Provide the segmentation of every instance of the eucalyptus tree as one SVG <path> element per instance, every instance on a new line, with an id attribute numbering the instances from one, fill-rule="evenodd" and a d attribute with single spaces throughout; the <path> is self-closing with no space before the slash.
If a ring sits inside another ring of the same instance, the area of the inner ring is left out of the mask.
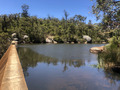
<path id="1" fill-rule="evenodd" d="M 120 19 L 120 0 L 96 0 L 96 1 L 92 7 L 93 13 L 94 14 L 96 15 L 97 20 L 101 18 L 99 17 L 103 16 L 104 19 L 103 20 L 104 23 L 108 23 L 107 24 L 108 27 L 109 25 L 110 29 L 116 29 L 114 28 L 119 27 Z"/>
<path id="2" fill-rule="evenodd" d="M 76 24 L 81 23 L 79 22 L 83 22 L 88 18 L 80 15 L 75 15 L 73 18 Z"/>
<path id="3" fill-rule="evenodd" d="M 22 10 L 23 10 L 21 16 L 24 17 L 28 17 L 29 16 L 28 13 L 29 6 L 25 4 L 21 6 Z"/>
<path id="4" fill-rule="evenodd" d="M 67 31 L 67 22 L 69 14 L 68 13 L 65 9 L 64 11 L 65 19 L 65 28 Z"/>

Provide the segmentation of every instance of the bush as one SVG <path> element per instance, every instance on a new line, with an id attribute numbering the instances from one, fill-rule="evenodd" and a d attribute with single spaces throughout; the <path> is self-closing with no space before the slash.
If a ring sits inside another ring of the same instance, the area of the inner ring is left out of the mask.
<path id="1" fill-rule="evenodd" d="M 8 33 L 6 33 L 2 32 L 1 34 L 0 32 L 0 59 L 4 53 L 5 53 L 7 49 L 10 44 L 10 39 Z"/>
<path id="2" fill-rule="evenodd" d="M 101 40 L 98 36 L 96 40 L 97 43 L 101 43 Z"/>
<path id="3" fill-rule="evenodd" d="M 115 65 L 119 64 L 120 66 L 120 49 L 116 48 L 117 49 L 110 48 L 108 49 L 102 53 L 99 54 L 99 58 L 100 58 L 106 63 L 114 63 Z"/>
<path id="4" fill-rule="evenodd" d="M 85 43 L 87 41 L 85 39 L 81 38 L 77 39 L 77 41 L 81 43 Z"/>
<path id="5" fill-rule="evenodd" d="M 118 46 L 119 44 L 119 37 L 115 37 L 115 35 L 112 39 L 111 37 L 110 44 L 109 44 L 105 46 L 105 51 L 104 52 L 99 54 L 98 57 L 99 55 L 99 59 L 101 59 L 106 63 L 112 63 L 116 65 L 119 65 L 120 67 L 120 47 Z"/>
<path id="6" fill-rule="evenodd" d="M 109 44 L 107 47 L 108 49 L 112 48 L 112 49 L 116 48 L 114 49 L 118 48 L 119 42 L 119 37 L 114 36 L 114 37 L 110 39 Z"/>
<path id="7" fill-rule="evenodd" d="M 60 36 L 56 36 L 54 37 L 54 41 L 55 41 L 59 43 L 63 43 L 62 38 L 61 40 Z"/>

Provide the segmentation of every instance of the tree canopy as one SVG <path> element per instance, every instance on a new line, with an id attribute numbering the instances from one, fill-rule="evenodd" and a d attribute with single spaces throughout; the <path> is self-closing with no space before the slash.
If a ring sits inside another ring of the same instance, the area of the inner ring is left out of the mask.
<path id="1" fill-rule="evenodd" d="M 106 26 L 107 26 L 111 29 L 115 29 L 117 26 L 117 28 L 120 27 L 120 1 L 118 0 L 96 0 L 96 1 L 92 7 L 93 10 L 93 14 L 95 14 L 98 20 L 99 19 L 101 18 L 99 17 L 103 17 L 102 23 Z"/>

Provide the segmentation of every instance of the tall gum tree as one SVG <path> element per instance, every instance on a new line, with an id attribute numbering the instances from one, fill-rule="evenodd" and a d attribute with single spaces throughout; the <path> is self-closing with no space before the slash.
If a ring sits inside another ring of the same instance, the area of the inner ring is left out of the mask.
<path id="1" fill-rule="evenodd" d="M 92 0 L 90 1 L 95 1 L 92 7 L 93 13 L 94 14 L 96 15 L 97 20 L 100 19 L 101 16 L 103 16 L 103 21 L 102 19 L 103 24 L 104 24 L 108 27 L 110 27 L 110 29 L 115 29 L 116 27 L 119 28 L 120 26 L 120 0 Z"/>

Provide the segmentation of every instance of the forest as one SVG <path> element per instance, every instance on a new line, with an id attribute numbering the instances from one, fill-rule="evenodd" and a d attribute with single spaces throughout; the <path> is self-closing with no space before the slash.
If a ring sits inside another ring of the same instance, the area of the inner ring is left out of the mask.
<path id="1" fill-rule="evenodd" d="M 21 6 L 22 11 L 21 13 L 0 15 L 0 55 L 1 57 L 10 44 L 10 43 L 13 39 L 13 37 L 11 35 L 14 33 L 16 33 L 16 37 L 18 41 L 20 44 L 29 43 L 46 43 L 46 38 L 50 36 L 52 36 L 54 41 L 55 41 L 58 43 L 72 43 L 70 42 L 79 43 L 85 43 L 86 41 L 87 40 L 83 39 L 83 35 L 87 35 L 92 38 L 92 41 L 89 43 L 108 43 L 111 37 L 112 38 L 114 36 L 118 38 L 116 38 L 119 42 L 120 30 L 120 1 L 118 0 L 96 0 L 92 7 L 93 13 L 96 17 L 96 19 L 100 19 L 101 15 L 103 17 L 102 20 L 102 22 L 93 24 L 90 19 L 88 23 L 85 22 L 87 17 L 80 15 L 76 15 L 72 17 L 69 17 L 69 13 L 65 10 L 63 11 L 64 15 L 64 16 L 61 20 L 57 18 L 49 16 L 46 18 L 39 18 L 35 16 L 30 16 L 28 12 L 28 11 L 30 7 L 29 6 L 25 4 Z M 27 36 L 27 38 L 23 37 L 26 36 Z"/>

